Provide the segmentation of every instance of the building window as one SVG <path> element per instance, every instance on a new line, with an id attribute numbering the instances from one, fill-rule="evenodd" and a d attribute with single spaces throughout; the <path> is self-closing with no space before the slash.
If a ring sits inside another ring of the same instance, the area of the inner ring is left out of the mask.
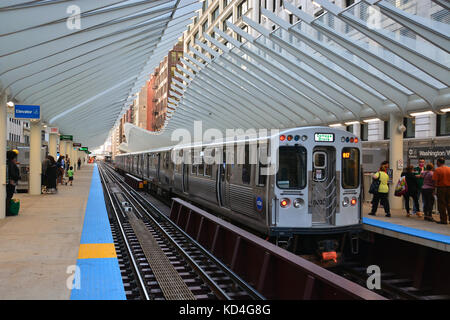
<path id="1" fill-rule="evenodd" d="M 223 8 L 227 7 L 229 5 L 230 1 L 228 0 L 224 0 L 223 3 Z"/>
<path id="2" fill-rule="evenodd" d="M 205 19 L 207 20 L 203 23 L 202 28 L 202 32 L 205 33 L 206 33 L 206 31 L 208 27 L 208 19 Z"/>
<path id="3" fill-rule="evenodd" d="M 384 139 L 386 140 L 390 139 L 389 123 L 389 121 L 384 121 Z"/>
<path id="4" fill-rule="evenodd" d="M 230 14 L 223 22 L 223 31 L 226 31 L 228 28 L 226 24 L 227 22 L 232 23 L 232 14 Z"/>
<path id="5" fill-rule="evenodd" d="M 202 6 L 202 12 L 204 13 L 206 11 L 208 4 L 207 5 L 207 0 L 204 0 Z"/>
<path id="6" fill-rule="evenodd" d="M 275 12 L 276 4 L 276 0 L 273 0 L 272 7 L 272 11 Z"/>
<path id="7" fill-rule="evenodd" d="M 363 141 L 368 141 L 368 123 L 364 123 L 360 125 L 360 139 Z"/>
<path id="8" fill-rule="evenodd" d="M 354 5 L 355 0 L 346 0 L 345 3 L 345 7 L 348 7 L 352 5 L 353 3 Z"/>
<path id="9" fill-rule="evenodd" d="M 219 12 L 219 6 L 218 6 L 213 10 L 211 18 L 213 22 L 214 21 L 218 18 L 218 17 L 220 13 Z"/>
<path id="10" fill-rule="evenodd" d="M 195 39 L 198 39 L 199 33 L 198 31 L 197 31 L 194 36 Z"/>
<path id="11" fill-rule="evenodd" d="M 446 113 L 442 115 L 437 115 L 437 136 L 449 136 L 450 134 L 450 113 Z"/>
<path id="12" fill-rule="evenodd" d="M 415 136 L 415 119 L 414 117 L 412 118 L 404 118 L 403 121 L 404 125 L 406 128 L 405 132 L 404 133 L 404 138 L 414 138 Z"/>
<path id="13" fill-rule="evenodd" d="M 249 1 L 245 0 L 238 5 L 237 10 L 237 18 L 239 18 L 248 11 L 248 2 Z"/>

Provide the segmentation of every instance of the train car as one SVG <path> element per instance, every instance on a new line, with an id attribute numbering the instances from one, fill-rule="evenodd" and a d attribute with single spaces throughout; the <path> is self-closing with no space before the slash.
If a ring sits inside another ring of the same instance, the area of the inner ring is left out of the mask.
<path id="1" fill-rule="evenodd" d="M 174 195 L 184 198 L 253 231 L 280 243 L 285 243 L 295 251 L 309 252 L 313 251 L 330 252 L 337 250 L 346 237 L 355 240 L 355 234 L 361 230 L 361 143 L 354 134 L 342 130 L 325 127 L 305 127 L 285 130 L 274 136 L 242 141 L 240 143 L 230 142 L 198 145 L 178 146 L 116 156 L 117 165 L 122 171 L 146 180 L 150 189 L 169 196 Z M 263 158 L 274 146 L 277 158 L 275 171 L 268 175 L 263 173 L 270 166 Z M 214 162 L 206 161 L 205 152 L 220 160 Z M 176 164 L 173 160 L 175 156 L 183 160 Z M 353 251 L 356 242 L 350 241 Z M 237 157 L 242 157 L 242 162 L 237 161 Z"/>

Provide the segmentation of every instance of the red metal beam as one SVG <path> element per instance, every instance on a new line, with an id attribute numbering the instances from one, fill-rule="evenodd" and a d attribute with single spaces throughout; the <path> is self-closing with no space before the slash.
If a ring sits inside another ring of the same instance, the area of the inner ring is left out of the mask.
<path id="1" fill-rule="evenodd" d="M 385 298 L 365 288 L 279 247 L 200 209 L 189 203 L 174 197 L 171 210 L 170 219 L 246 281 L 268 299 L 297 299 L 301 300 L 318 299 L 351 299 L 384 300 Z"/>

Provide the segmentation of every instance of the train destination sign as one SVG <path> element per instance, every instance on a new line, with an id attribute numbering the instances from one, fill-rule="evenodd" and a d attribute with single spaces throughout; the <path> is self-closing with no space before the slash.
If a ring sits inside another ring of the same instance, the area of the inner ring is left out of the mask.
<path id="1" fill-rule="evenodd" d="M 315 133 L 314 136 L 315 141 L 318 142 L 334 142 L 334 134 L 332 133 Z"/>
<path id="2" fill-rule="evenodd" d="M 17 119 L 40 120 L 40 106 L 38 105 L 17 105 L 17 103 L 14 107 L 14 117 Z"/>
<path id="3" fill-rule="evenodd" d="M 60 135 L 60 140 L 64 140 L 73 141 L 73 135 Z"/>

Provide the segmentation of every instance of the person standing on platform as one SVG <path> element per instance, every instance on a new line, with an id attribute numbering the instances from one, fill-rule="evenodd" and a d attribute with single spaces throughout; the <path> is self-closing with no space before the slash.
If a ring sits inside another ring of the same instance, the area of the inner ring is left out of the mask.
<path id="1" fill-rule="evenodd" d="M 416 175 L 418 187 L 418 191 L 417 198 L 419 199 L 422 193 L 422 187 L 424 182 L 424 178 L 420 175 L 426 171 L 425 164 L 425 159 L 420 157 L 418 166 L 414 168 L 414 169 Z M 423 197 L 422 198 L 422 205 L 423 209 L 425 205 L 425 201 Z M 421 211 L 419 207 L 415 208 L 416 211 L 419 212 Z"/>
<path id="2" fill-rule="evenodd" d="M 70 186 L 72 186 L 73 185 L 74 173 L 72 165 L 67 172 L 69 181 L 70 182 Z"/>
<path id="3" fill-rule="evenodd" d="M 407 217 L 411 217 L 410 211 L 410 207 L 409 202 L 410 196 L 413 200 L 413 214 L 417 214 L 417 216 L 421 216 L 420 212 L 416 210 L 419 207 L 417 193 L 418 188 L 418 184 L 416 176 L 414 172 L 414 166 L 411 165 L 407 166 L 406 171 L 401 174 L 402 178 L 404 175 L 406 179 L 407 189 L 408 187 L 407 191 L 404 195 L 405 204 L 405 208 L 407 213 Z"/>
<path id="4" fill-rule="evenodd" d="M 46 173 L 48 166 L 50 162 L 49 158 L 48 157 L 50 156 L 48 156 L 43 160 L 42 164 L 41 177 L 41 182 L 42 194 L 44 191 L 44 187 L 47 187 L 48 183 L 47 182 L 47 177 Z"/>
<path id="5" fill-rule="evenodd" d="M 57 181 L 56 183 L 57 177 L 57 173 L 58 169 L 55 161 L 53 157 L 54 156 L 49 155 L 48 157 L 49 161 L 49 164 L 46 171 L 47 188 L 47 192 L 48 191 L 53 193 L 57 191 Z"/>
<path id="6" fill-rule="evenodd" d="M 382 204 L 386 214 L 386 217 L 391 217 L 388 197 L 389 187 L 388 185 L 389 177 L 387 173 L 389 166 L 388 162 L 383 162 L 378 172 L 373 175 L 373 179 L 379 179 L 380 183 L 378 190 L 378 192 L 373 195 L 372 204 L 372 209 L 369 215 L 375 216 L 377 211 L 379 202 Z"/>
<path id="7" fill-rule="evenodd" d="M 64 156 L 60 156 L 57 161 L 56 165 L 57 169 L 57 183 L 63 184 L 63 182 L 65 163 Z"/>
<path id="8" fill-rule="evenodd" d="M 77 162 L 78 168 L 78 170 L 80 170 L 81 164 L 81 159 L 79 158 Z"/>
<path id="9" fill-rule="evenodd" d="M 6 198 L 6 215 L 10 215 L 10 206 L 11 202 L 18 180 L 20 180 L 20 173 L 19 169 L 17 165 L 17 157 L 18 153 L 11 151 L 7 151 L 7 172 L 6 179 L 7 177 L 6 185 L 6 189 L 7 193 Z"/>
<path id="10" fill-rule="evenodd" d="M 440 221 L 436 223 L 444 224 L 448 224 L 448 215 L 450 215 L 450 167 L 446 166 L 444 157 L 437 160 L 437 167 L 432 178 L 435 183 L 438 205 L 438 210 L 440 214 Z"/>
<path id="11" fill-rule="evenodd" d="M 434 189 L 433 172 L 434 166 L 429 162 L 426 166 L 426 171 L 420 174 L 423 180 L 422 193 L 422 198 L 424 202 L 423 210 L 425 215 L 423 220 L 433 222 L 432 213 L 434 202 Z"/>

